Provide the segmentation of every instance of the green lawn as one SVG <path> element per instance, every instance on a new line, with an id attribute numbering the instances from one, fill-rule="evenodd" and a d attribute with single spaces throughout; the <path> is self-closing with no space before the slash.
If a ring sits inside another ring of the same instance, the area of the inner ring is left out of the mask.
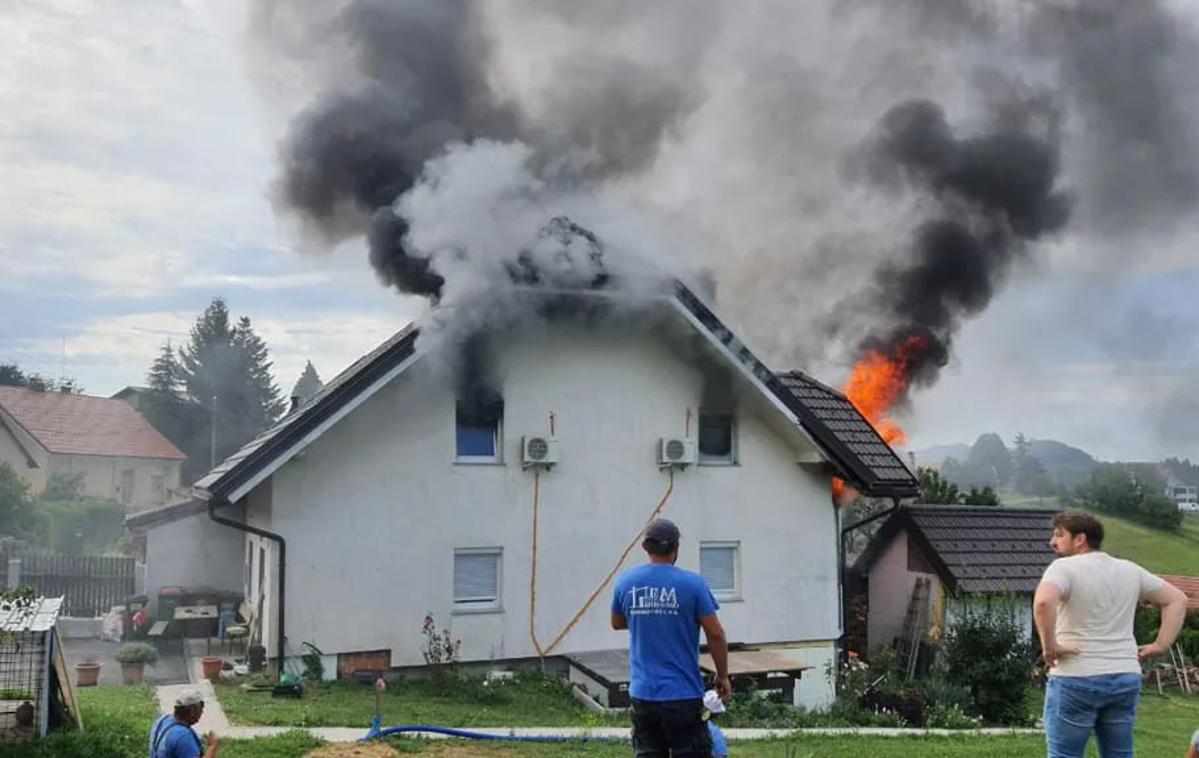
<path id="1" fill-rule="evenodd" d="M 390 685 L 381 698 L 383 722 L 390 724 L 432 724 L 455 727 L 490 726 L 577 726 L 623 724 L 626 720 L 597 716 L 583 709 L 571 696 L 567 684 L 558 680 L 535 677 L 523 677 L 515 681 L 491 683 L 485 687 L 474 681 L 449 696 L 438 694 L 426 681 L 405 681 Z M 336 681 L 310 688 L 302 699 L 273 698 L 269 693 L 249 692 L 235 686 L 217 685 L 218 698 L 231 723 L 262 725 L 307 726 L 369 726 L 374 712 L 374 691 L 370 685 L 346 681 Z"/>
<path id="2" fill-rule="evenodd" d="M 1153 573 L 1191 575 L 1199 574 L 1199 515 L 1187 514 L 1177 531 L 1167 531 L 1153 528 L 1095 510 L 1094 514 L 1103 521 L 1105 528 L 1104 550 L 1112 555 L 1134 561 Z M 1043 503 L 1037 498 L 1022 498 L 1004 495 L 1002 499 L 1004 507 L 1057 509 L 1058 505 L 1055 498 L 1046 498 Z M 1046 542 L 1049 535 L 1047 526 Z"/>
<path id="3" fill-rule="evenodd" d="M 85 731 L 53 734 L 44 740 L 17 746 L 6 746 L 0 753 L 9 758 L 146 758 L 149 731 L 158 713 L 150 686 L 106 686 L 77 689 Z M 219 753 L 222 758 L 296 758 L 319 746 L 320 742 L 303 733 L 291 733 L 278 737 L 253 740 L 223 741 Z"/>
<path id="4" fill-rule="evenodd" d="M 1023 758 L 1044 754 L 1044 738 L 1040 734 L 986 737 L 957 736 L 947 737 L 824 737 L 802 736 L 786 740 L 730 743 L 731 755 L 740 758 L 860 758 L 907 758 L 914 756 L 934 758 Z M 1142 702 L 1136 730 L 1137 755 L 1149 757 L 1181 755 L 1185 752 L 1187 741 L 1199 724 L 1199 697 L 1174 696 L 1167 698 L 1147 694 Z M 627 744 L 573 744 L 568 750 L 562 745 L 503 744 L 473 743 L 470 754 L 531 757 L 567 755 L 595 758 L 627 757 L 631 750 Z M 407 739 L 391 743 L 402 752 L 437 755 L 440 750 L 437 743 Z M 1091 758 L 1096 755 L 1093 742 L 1086 754 Z"/>
<path id="5" fill-rule="evenodd" d="M 1153 573 L 1191 575 L 1199 574 L 1199 516 L 1189 515 L 1184 518 L 1182 524 L 1176 532 L 1162 531 L 1101 513 L 1096 513 L 1105 524 L 1105 536 L 1104 549 L 1111 554 L 1134 561 Z"/>
<path id="6" fill-rule="evenodd" d="M 39 743 L 4 749 L 7 758 L 144 758 L 148 731 L 155 711 L 149 687 L 103 687 L 79 690 L 80 703 L 87 728 L 86 732 L 55 735 Z M 975 757 L 1014 758 L 1043 754 L 1043 737 L 1033 736 L 888 738 L 880 737 L 798 737 L 786 740 L 731 744 L 733 757 L 791 758 L 906 758 L 913 755 L 941 758 Z M 1177 695 L 1167 698 L 1147 694 L 1142 702 L 1136 734 L 1138 755 L 1147 756 L 1181 755 L 1187 740 L 1199 723 L 1199 698 Z M 399 753 L 452 756 L 477 755 L 511 758 L 542 757 L 566 755 L 602 758 L 630 755 L 627 743 L 526 744 L 522 743 L 460 743 L 407 738 L 390 741 Z M 278 737 L 246 741 L 222 741 L 221 758 L 299 758 L 320 744 L 301 732 Z M 399 720 L 388 717 L 388 724 Z"/>

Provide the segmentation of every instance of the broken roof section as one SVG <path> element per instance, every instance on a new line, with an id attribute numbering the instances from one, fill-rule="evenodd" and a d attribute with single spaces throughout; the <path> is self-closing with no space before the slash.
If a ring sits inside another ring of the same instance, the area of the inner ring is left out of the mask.
<path id="1" fill-rule="evenodd" d="M 779 377 L 764 365 L 688 287 L 676 281 L 673 293 L 666 298 L 684 313 L 693 326 L 721 348 L 721 352 L 756 383 L 780 410 L 810 436 L 840 475 L 859 491 L 872 497 L 912 498 L 919 492 L 914 476 L 844 396 L 796 372 Z M 417 328 L 409 326 L 351 365 L 322 389 L 316 396 L 228 458 L 196 483 L 197 490 L 219 500 L 238 501 L 275 469 L 406 368 L 418 355 L 416 350 Z M 819 387 L 819 396 L 812 394 Z"/>

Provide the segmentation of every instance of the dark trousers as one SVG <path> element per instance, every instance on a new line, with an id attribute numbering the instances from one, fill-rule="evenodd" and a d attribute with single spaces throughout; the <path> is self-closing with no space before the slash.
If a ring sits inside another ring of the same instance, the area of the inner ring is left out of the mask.
<path id="1" fill-rule="evenodd" d="M 636 758 L 710 758 L 711 746 L 708 730 L 703 718 L 703 705 L 700 699 L 665 701 L 649 701 L 632 699 L 632 741 Z"/>

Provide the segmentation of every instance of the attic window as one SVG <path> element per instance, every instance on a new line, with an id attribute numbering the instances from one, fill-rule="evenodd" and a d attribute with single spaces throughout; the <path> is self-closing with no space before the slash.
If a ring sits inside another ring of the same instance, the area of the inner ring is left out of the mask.
<path id="1" fill-rule="evenodd" d="M 502 401 L 481 402 L 467 403 L 459 400 L 456 407 L 456 458 L 457 462 L 478 463 L 498 462 L 500 458 L 500 447 L 503 407 Z"/>
<path id="2" fill-rule="evenodd" d="M 733 415 L 725 413 L 710 413 L 701 411 L 699 415 L 698 432 L 698 443 L 699 463 L 707 465 L 727 465 L 735 463 L 734 446 L 734 430 Z"/>

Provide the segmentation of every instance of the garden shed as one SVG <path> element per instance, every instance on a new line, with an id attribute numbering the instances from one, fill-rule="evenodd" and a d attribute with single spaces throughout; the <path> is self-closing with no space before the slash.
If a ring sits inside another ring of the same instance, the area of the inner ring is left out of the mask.
<path id="1" fill-rule="evenodd" d="M 890 645 L 904 635 L 905 617 L 914 616 L 917 638 L 930 630 L 940 631 L 966 603 L 1010 601 L 1027 637 L 1033 636 L 1031 600 L 1040 578 L 1055 556 L 1048 544 L 1052 532 L 1051 519 L 1055 511 L 982 506 L 904 505 L 893 511 L 871 540 L 853 570 L 866 581 L 868 651 Z"/>
<path id="2" fill-rule="evenodd" d="M 19 595 L 0 600 L 0 743 L 23 741 L 44 736 L 51 729 L 70 724 L 78 726 L 78 713 L 57 630 L 57 624 L 64 598 L 45 598 Z"/>

